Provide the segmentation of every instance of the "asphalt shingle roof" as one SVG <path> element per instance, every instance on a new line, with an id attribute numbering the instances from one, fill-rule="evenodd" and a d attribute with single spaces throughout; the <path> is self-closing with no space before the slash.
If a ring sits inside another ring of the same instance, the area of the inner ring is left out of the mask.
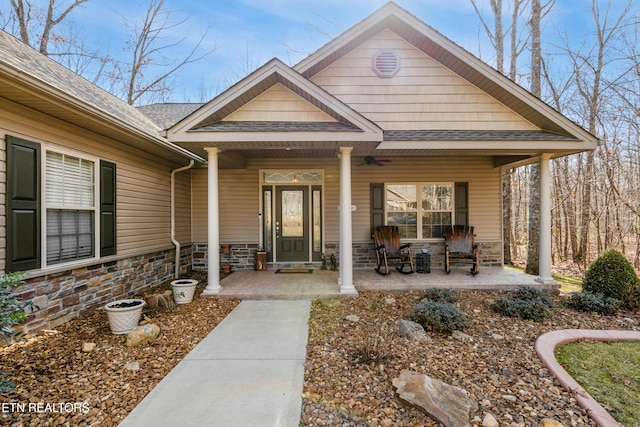
<path id="1" fill-rule="evenodd" d="M 563 141 L 575 140 L 575 138 L 546 131 L 524 130 L 449 130 L 446 129 L 442 130 L 390 130 L 384 131 L 384 140 L 387 141 L 487 141 Z"/>
<path id="2" fill-rule="evenodd" d="M 154 122 L 159 127 L 164 130 L 168 129 L 181 120 L 195 111 L 203 105 L 203 103 L 156 103 L 137 107 L 137 109 Z"/>
<path id="3" fill-rule="evenodd" d="M 312 132 L 316 131 L 323 132 L 335 132 L 340 131 L 345 132 L 358 132 L 362 130 L 357 127 L 349 124 L 337 122 L 276 122 L 270 121 L 266 122 L 252 121 L 221 121 L 213 124 L 196 129 L 197 131 L 244 132 L 264 132 L 268 131 L 277 132 L 291 132 L 295 131 L 306 132 Z"/>
<path id="4" fill-rule="evenodd" d="M 4 63 L 18 71 L 39 81 L 50 87 L 108 114 L 127 124 L 152 135 L 157 135 L 160 129 L 148 118 L 135 108 L 49 58 L 41 54 L 31 47 L 5 32 L 0 30 L 0 62 Z"/>

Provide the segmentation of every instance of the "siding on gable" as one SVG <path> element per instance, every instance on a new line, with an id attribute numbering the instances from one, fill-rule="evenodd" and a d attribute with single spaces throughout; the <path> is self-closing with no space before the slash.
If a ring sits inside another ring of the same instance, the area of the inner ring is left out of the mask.
<path id="1" fill-rule="evenodd" d="M 353 216 L 353 243 L 370 241 L 369 184 L 378 182 L 393 183 L 454 182 L 469 182 L 469 224 L 475 226 L 478 241 L 491 241 L 502 240 L 500 171 L 494 168 L 490 157 L 447 158 L 441 157 L 401 159 L 396 158 L 382 167 L 374 166 L 357 166 L 363 162 L 358 156 L 352 159 L 352 204 L 356 206 Z M 258 243 L 259 179 L 259 169 L 290 170 L 324 169 L 324 222 L 326 242 L 337 242 L 339 238 L 339 159 L 293 160 L 264 159 L 260 160 L 248 160 L 247 170 L 219 170 L 220 199 L 220 242 L 252 244 Z M 207 242 L 207 169 L 193 170 L 193 229 L 192 242 Z"/>
<path id="2" fill-rule="evenodd" d="M 122 257 L 148 253 L 172 248 L 170 237 L 170 175 L 172 167 L 178 167 L 164 160 L 112 140 L 69 125 L 15 104 L 0 100 L 0 141 L 2 141 L 1 159 L 2 167 L 6 167 L 6 135 L 12 135 L 43 144 L 45 148 L 68 150 L 78 156 L 86 155 L 116 163 L 117 167 L 116 184 L 117 220 L 117 257 Z M 190 243 L 191 231 L 189 221 L 191 214 L 190 171 L 178 174 L 177 185 L 177 238 L 183 244 Z M 0 193 L 4 193 L 6 176 L 1 172 Z M 5 221 L 0 227 L 1 236 L 5 235 Z M 0 252 L 4 263 L 6 253 Z M 2 252 L 6 246 L 6 242 L 2 242 Z"/>
<path id="3" fill-rule="evenodd" d="M 490 130 L 537 130 L 538 128 L 487 94 L 438 63 L 390 30 L 385 30 L 312 77 L 311 80 L 386 130 L 445 129 Z M 400 70 L 393 78 L 379 78 L 372 69 L 372 59 L 379 50 L 392 49 L 400 56 Z"/>
<path id="4" fill-rule="evenodd" d="M 278 83 L 273 86 L 222 120 L 224 121 L 283 121 L 306 122 L 335 122 L 336 120 L 299 96 L 280 83 Z"/>

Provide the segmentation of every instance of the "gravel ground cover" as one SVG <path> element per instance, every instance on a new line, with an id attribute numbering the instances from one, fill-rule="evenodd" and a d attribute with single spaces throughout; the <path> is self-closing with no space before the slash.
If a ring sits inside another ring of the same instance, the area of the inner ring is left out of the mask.
<path id="1" fill-rule="evenodd" d="M 52 331 L 45 331 L 27 342 L 0 349 L 0 370 L 11 373 L 4 377 L 16 384 L 16 390 L 0 394 L 0 426 L 117 426 L 126 416 L 163 377 L 240 302 L 236 300 L 208 298 L 195 298 L 192 303 L 177 306 L 172 310 L 157 310 L 147 314 L 150 322 L 160 326 L 161 334 L 154 342 L 138 347 L 125 347 L 126 335 L 111 334 L 105 310 L 95 310 Z M 91 352 L 83 352 L 82 347 L 85 342 L 96 343 L 96 349 Z M 197 286 L 197 296 L 204 289 L 205 283 Z M 171 288 L 167 284 L 157 291 Z M 23 409 L 16 404 L 25 404 Z"/>
<path id="2" fill-rule="evenodd" d="M 498 292 L 460 292 L 457 306 L 470 318 L 470 327 L 464 332 L 471 338 L 464 340 L 455 339 L 450 335 L 430 332 L 431 341 L 419 344 L 399 335 L 396 320 L 408 317 L 412 309 L 425 292 L 377 293 L 361 293 L 357 299 L 313 302 L 312 308 L 303 400 L 302 424 L 306 426 L 434 426 L 439 425 L 420 411 L 401 402 L 396 396 L 392 381 L 404 369 L 416 371 L 467 390 L 480 406 L 472 425 L 481 425 L 485 415 L 490 412 L 502 426 L 540 426 L 542 418 L 551 418 L 567 426 L 591 426 L 595 425 L 543 365 L 534 350 L 535 339 L 551 330 L 578 328 L 589 329 L 631 329 L 640 325 L 640 313 L 627 312 L 612 316 L 584 314 L 563 306 L 561 297 L 554 297 L 553 317 L 541 323 L 498 315 L 489 308 L 489 301 L 504 295 Z"/>
<path id="3" fill-rule="evenodd" d="M 624 313 L 614 316 L 588 315 L 563 307 L 559 297 L 554 297 L 553 317 L 541 323 L 498 316 L 487 307 L 487 300 L 497 298 L 501 293 L 461 292 L 458 306 L 470 317 L 469 340 L 458 340 L 449 335 L 429 332 L 432 341 L 417 344 L 397 334 L 396 320 L 408 317 L 412 308 L 421 298 L 422 292 L 364 292 L 354 299 L 315 301 L 312 305 L 301 422 L 305 426 L 433 426 L 438 425 L 416 409 L 408 407 L 396 397 L 392 382 L 402 369 L 410 369 L 466 389 L 480 405 L 474 425 L 480 425 L 485 413 L 492 413 L 501 425 L 538 426 L 542 418 L 553 418 L 567 426 L 594 425 L 584 412 L 543 366 L 534 351 L 535 338 L 546 332 L 564 328 L 627 329 L 640 325 L 640 313 Z M 197 298 L 192 302 L 169 311 L 156 311 L 148 314 L 149 320 L 162 328 L 161 336 L 151 344 L 134 348 L 125 347 L 125 337 L 111 334 L 104 310 L 96 310 L 53 331 L 44 332 L 27 343 L 0 349 L 0 369 L 12 373 L 7 377 L 17 385 L 16 391 L 0 394 L 0 426 L 116 426 L 167 373 L 238 304 L 237 300 Z M 21 411 L 9 407 L 18 403 L 40 405 Z M 81 352 L 84 342 L 97 343 L 94 352 Z"/>

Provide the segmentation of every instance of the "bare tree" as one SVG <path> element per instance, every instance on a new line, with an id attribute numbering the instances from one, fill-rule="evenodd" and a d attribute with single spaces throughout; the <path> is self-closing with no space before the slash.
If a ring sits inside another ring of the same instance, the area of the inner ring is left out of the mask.
<path id="1" fill-rule="evenodd" d="M 592 0 L 592 10 L 595 27 L 595 42 L 585 42 L 578 51 L 567 48 L 567 56 L 571 61 L 575 76 L 576 98 L 581 101 L 583 115 L 582 119 L 590 133 L 596 134 L 603 130 L 601 126 L 603 122 L 602 112 L 607 100 L 604 95 L 623 82 L 622 77 L 630 71 L 625 70 L 609 73 L 621 59 L 613 49 L 624 27 L 628 25 L 628 16 L 632 5 L 630 1 L 619 15 L 610 20 L 610 3 L 602 15 L 598 0 Z M 584 176 L 584 183 L 582 191 L 582 205 L 580 211 L 580 228 L 577 252 L 574 256 L 574 260 L 585 264 L 589 258 L 589 251 L 590 229 L 594 213 L 592 203 L 595 168 L 595 152 L 590 152 L 585 155 Z"/>
<path id="2" fill-rule="evenodd" d="M 494 22 L 493 31 L 484 18 L 476 0 L 470 0 L 482 25 L 494 48 L 496 55 L 496 68 L 500 73 L 504 74 L 504 44 L 505 34 L 503 29 L 502 8 L 502 0 L 490 0 L 490 5 Z"/>
<path id="3" fill-rule="evenodd" d="M 115 62 L 114 71 L 109 75 L 110 81 L 110 90 L 120 96 L 128 103 L 132 105 L 146 101 L 165 100 L 172 90 L 172 78 L 178 70 L 189 64 L 200 60 L 211 54 L 213 50 L 202 52 L 201 47 L 206 37 L 206 31 L 200 38 L 185 54 L 178 58 L 170 57 L 168 53 L 185 44 L 187 37 L 172 39 L 171 34 L 182 28 L 189 18 L 175 19 L 175 12 L 165 7 L 165 0 L 151 0 L 146 10 L 144 18 L 138 21 L 125 18 L 125 25 L 130 33 L 126 46 L 126 50 L 129 56 L 128 60 Z"/>
<path id="4" fill-rule="evenodd" d="M 496 68 L 500 73 L 505 74 L 504 66 L 505 60 L 505 39 L 509 36 L 510 44 L 509 77 L 515 81 L 517 74 L 517 59 L 522 52 L 525 44 L 521 42 L 518 26 L 524 0 L 510 0 L 510 6 L 512 10 L 511 21 L 506 30 L 503 20 L 503 0 L 490 0 L 490 4 L 493 22 L 493 29 L 483 14 L 477 0 L 470 0 L 486 34 L 495 50 L 496 58 Z M 506 170 L 503 175 L 502 187 L 503 191 L 503 233 L 504 239 L 503 243 L 504 263 L 511 263 L 511 246 L 513 209 L 512 208 L 512 180 L 513 170 Z"/>
<path id="5" fill-rule="evenodd" d="M 75 0 L 69 5 L 60 7 L 56 3 L 57 0 L 49 0 L 45 7 L 38 8 L 32 5 L 32 2 L 23 0 L 9 0 L 19 29 L 19 36 L 22 41 L 38 49 L 40 53 L 49 56 L 49 44 L 52 38 L 56 39 L 57 35 L 54 32 L 55 27 L 65 20 L 70 13 L 77 7 L 87 2 L 89 0 Z M 36 29 L 33 28 L 34 20 L 37 25 Z"/>
<path id="6" fill-rule="evenodd" d="M 539 235 L 538 231 L 540 227 L 540 170 L 538 162 L 530 165 L 531 171 L 529 207 L 528 248 L 525 272 L 529 274 L 539 274 Z M 541 30 L 542 8 L 540 0 L 531 0 L 531 17 L 529 23 L 531 38 L 531 59 L 530 63 L 531 71 L 531 81 L 530 90 L 536 97 L 541 97 L 541 64 L 542 60 L 541 39 Z"/>

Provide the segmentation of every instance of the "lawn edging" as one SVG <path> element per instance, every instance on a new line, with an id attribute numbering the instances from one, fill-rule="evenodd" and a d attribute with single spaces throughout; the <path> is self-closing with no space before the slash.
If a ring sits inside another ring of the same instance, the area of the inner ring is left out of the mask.
<path id="1" fill-rule="evenodd" d="M 635 331 L 617 330 L 565 329 L 546 333 L 537 338 L 535 345 L 535 350 L 545 366 L 559 381 L 564 388 L 571 393 L 578 403 L 600 427 L 607 427 L 619 425 L 612 416 L 573 379 L 555 358 L 555 349 L 567 343 L 578 341 L 602 341 L 607 342 L 640 341 L 640 332 Z"/>

